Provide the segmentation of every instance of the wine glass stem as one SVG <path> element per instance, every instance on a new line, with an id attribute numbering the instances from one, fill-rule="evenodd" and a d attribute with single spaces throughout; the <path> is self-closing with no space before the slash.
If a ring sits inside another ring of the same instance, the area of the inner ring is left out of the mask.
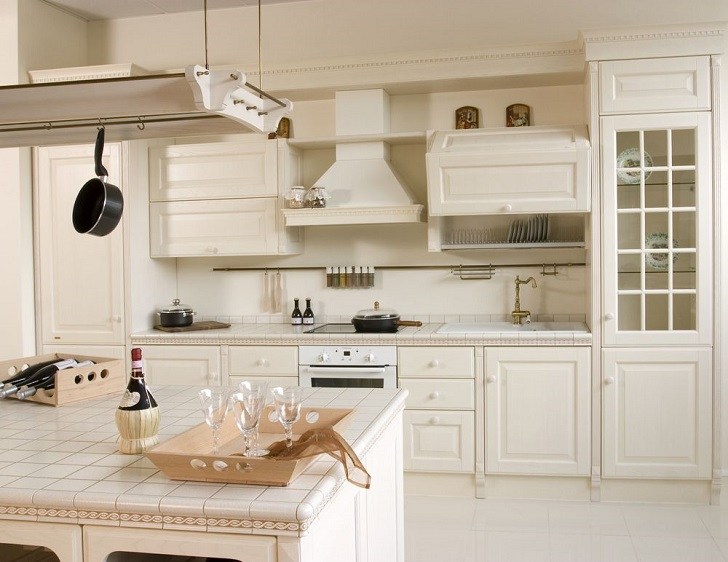
<path id="1" fill-rule="evenodd" d="M 213 444 L 213 454 L 218 454 L 219 444 L 219 429 L 217 426 L 213 426 L 212 428 Z"/>
<path id="2" fill-rule="evenodd" d="M 285 429 L 286 441 L 286 445 L 289 449 L 292 445 L 292 426 L 286 426 Z"/>
<path id="3" fill-rule="evenodd" d="M 251 444 L 251 436 L 249 433 L 245 433 L 244 436 L 244 451 L 243 456 L 247 457 L 250 456 Z"/>

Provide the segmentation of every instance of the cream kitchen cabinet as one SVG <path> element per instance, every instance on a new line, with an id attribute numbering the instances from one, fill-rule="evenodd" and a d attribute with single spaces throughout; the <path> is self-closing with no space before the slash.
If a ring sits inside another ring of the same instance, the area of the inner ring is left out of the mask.
<path id="1" fill-rule="evenodd" d="M 37 309 L 39 344 L 85 344 L 119 346 L 125 345 L 124 296 L 124 221 L 111 234 L 101 237 L 79 234 L 74 230 L 71 219 L 75 198 L 81 186 L 93 176 L 94 164 L 94 145 L 45 147 L 36 149 L 34 182 L 36 254 Z M 121 162 L 121 144 L 108 142 L 104 148 L 103 161 L 115 185 L 126 191 Z"/>
<path id="2" fill-rule="evenodd" d="M 588 475 L 590 471 L 590 349 L 586 347 L 554 348 L 545 347 L 504 347 L 485 349 L 486 383 L 486 473 L 561 475 Z"/>
<path id="3" fill-rule="evenodd" d="M 588 212 L 590 207 L 589 172 L 589 143 L 585 126 L 568 127 L 535 127 L 478 129 L 434 132 L 429 139 L 426 158 L 428 189 L 428 213 L 433 216 L 516 213 L 571 212 Z"/>
<path id="4" fill-rule="evenodd" d="M 228 359 L 227 364 L 229 384 L 235 386 L 244 380 L 265 380 L 270 387 L 277 386 L 298 386 L 298 348 L 294 346 L 229 346 L 228 351 Z"/>
<path id="5" fill-rule="evenodd" d="M 150 223 L 150 256 L 155 257 L 208 256 L 221 255 L 268 255 L 300 253 L 303 241 L 301 228 L 284 227 L 282 212 L 284 196 L 289 187 L 301 183 L 301 152 L 289 146 L 285 140 L 269 140 L 259 135 L 246 135 L 241 140 L 234 142 L 187 144 L 170 144 L 149 147 Z"/>
<path id="6" fill-rule="evenodd" d="M 711 478 L 712 469 L 712 433 L 711 350 L 707 348 L 644 348 L 640 349 L 608 349 L 603 351 L 603 477 Z"/>
<path id="7" fill-rule="evenodd" d="M 409 391 L 404 414 L 404 469 L 411 471 L 457 472 L 473 473 L 475 468 L 475 353 L 473 347 L 398 347 L 398 370 L 399 386 Z"/>
<path id="8" fill-rule="evenodd" d="M 150 345 L 142 346 L 145 376 L 151 385 L 193 385 L 206 386 L 216 379 L 221 378 L 221 371 L 220 350 L 219 346 Z M 222 379 L 223 384 L 227 384 L 227 380 Z"/>

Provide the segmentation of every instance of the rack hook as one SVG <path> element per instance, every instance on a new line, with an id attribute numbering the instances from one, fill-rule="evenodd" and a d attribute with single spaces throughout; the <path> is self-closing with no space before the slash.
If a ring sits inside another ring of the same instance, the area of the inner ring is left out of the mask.
<path id="1" fill-rule="evenodd" d="M 46 123 L 48 124 L 44 124 L 43 127 L 47 130 L 51 130 L 53 127 L 52 121 L 51 123 L 50 121 Z"/>
<path id="2" fill-rule="evenodd" d="M 138 116 L 138 121 L 140 122 L 136 125 L 139 130 L 144 130 L 145 128 L 145 124 L 141 116 Z"/>
<path id="3" fill-rule="evenodd" d="M 549 266 L 552 269 L 549 271 L 547 271 L 547 265 L 546 264 L 542 264 L 542 268 L 541 275 L 544 276 L 555 276 L 559 274 L 556 263 Z"/>

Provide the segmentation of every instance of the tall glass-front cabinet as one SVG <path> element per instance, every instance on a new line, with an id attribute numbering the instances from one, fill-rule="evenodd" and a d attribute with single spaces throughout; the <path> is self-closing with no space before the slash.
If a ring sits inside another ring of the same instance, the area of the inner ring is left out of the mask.
<path id="1" fill-rule="evenodd" d="M 712 144 L 709 72 L 709 57 L 616 61 L 600 64 L 602 195 L 602 477 L 613 477 L 710 479 L 712 472 L 712 395 L 713 289 Z"/>

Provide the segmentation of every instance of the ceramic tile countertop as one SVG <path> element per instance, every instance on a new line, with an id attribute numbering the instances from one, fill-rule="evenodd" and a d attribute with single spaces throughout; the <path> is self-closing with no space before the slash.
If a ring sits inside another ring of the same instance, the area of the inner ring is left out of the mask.
<path id="1" fill-rule="evenodd" d="M 547 346 L 589 346 L 592 342 L 592 334 L 588 332 L 554 332 L 543 331 L 523 332 L 499 332 L 458 334 L 452 333 L 437 333 L 443 322 L 425 323 L 420 327 L 406 327 L 395 333 L 384 333 L 316 334 L 304 333 L 310 326 L 304 327 L 281 323 L 241 324 L 233 324 L 227 329 L 171 333 L 155 330 L 149 330 L 131 334 L 131 340 L 133 345 L 166 344 L 251 345 L 325 345 L 357 344 L 410 346 L 459 345 L 513 346 L 518 345 Z"/>
<path id="2" fill-rule="evenodd" d="M 347 485 L 342 466 L 326 455 L 321 456 L 286 488 L 279 487 L 176 481 L 168 479 L 144 456 L 118 454 L 116 443 L 118 436 L 114 420 L 118 397 L 107 397 L 57 408 L 11 399 L 4 400 L 0 409 L 0 518 L 6 519 L 247 533 L 302 535 L 343 484 Z M 304 406 L 356 409 L 343 436 L 365 463 L 366 453 L 403 407 L 407 392 L 403 390 L 322 388 L 305 390 Z M 162 441 L 202 422 L 195 387 L 166 386 L 153 389 L 162 413 L 160 436 Z"/>

